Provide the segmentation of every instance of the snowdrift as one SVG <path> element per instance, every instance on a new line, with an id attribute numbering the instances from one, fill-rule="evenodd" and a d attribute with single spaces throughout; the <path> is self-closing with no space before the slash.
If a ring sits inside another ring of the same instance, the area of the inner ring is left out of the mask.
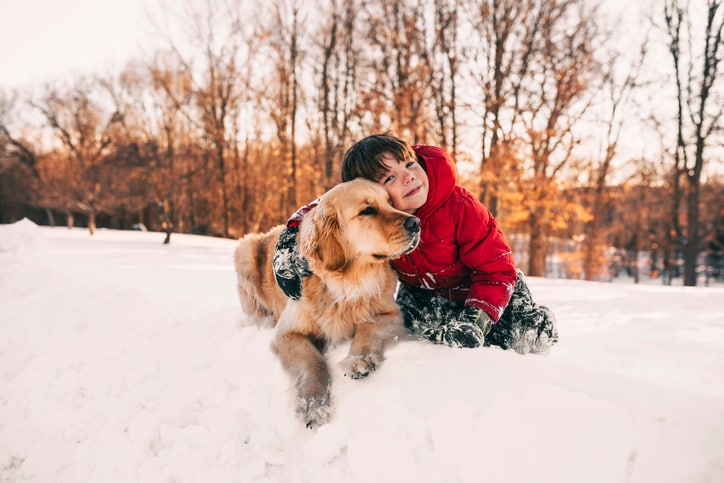
<path id="1" fill-rule="evenodd" d="M 592 283 L 529 278 L 536 300 L 551 307 L 558 316 L 561 341 L 548 356 L 521 355 L 496 349 L 451 349 L 406 337 L 389 348 L 381 368 L 364 381 L 347 380 L 335 364 L 346 355 L 347 346 L 332 349 L 334 415 L 331 423 L 310 432 L 293 414 L 294 387 L 269 349 L 273 330 L 245 318 L 236 296 L 232 259 L 234 241 L 175 234 L 170 245 L 162 246 L 163 234 L 99 230 L 92 239 L 85 229 L 42 228 L 26 221 L 0 227 L 0 481 L 75 482 L 402 482 L 651 482 L 724 482 L 724 288 L 691 288 Z"/>

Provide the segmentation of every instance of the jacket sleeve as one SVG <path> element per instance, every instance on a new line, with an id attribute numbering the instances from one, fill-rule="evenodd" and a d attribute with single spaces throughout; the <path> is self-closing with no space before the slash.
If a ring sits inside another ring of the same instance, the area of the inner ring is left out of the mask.
<path id="1" fill-rule="evenodd" d="M 456 237 L 462 263 L 471 270 L 471 288 L 464 305 L 477 307 L 485 311 L 493 322 L 497 322 L 511 298 L 517 275 L 511 250 L 496 220 L 488 210 L 470 195 L 462 200 L 462 207 L 458 212 L 460 217 L 457 221 Z"/>
<path id="2" fill-rule="evenodd" d="M 318 204 L 319 198 L 311 203 L 300 208 L 288 219 L 286 228 L 282 231 L 276 244 L 272 262 L 273 270 L 277 284 L 288 297 L 294 300 L 301 298 L 302 278 L 312 275 L 307 262 L 298 252 L 296 237 L 303 217 Z"/>

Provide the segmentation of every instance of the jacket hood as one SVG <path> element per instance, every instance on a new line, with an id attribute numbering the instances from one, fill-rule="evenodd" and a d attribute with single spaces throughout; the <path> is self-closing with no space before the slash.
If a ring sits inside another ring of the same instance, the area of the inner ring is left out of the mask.
<path id="1" fill-rule="evenodd" d="M 457 174 L 455 165 L 452 159 L 445 151 L 438 147 L 429 145 L 413 145 L 412 149 L 416 153 L 428 176 L 429 188 L 428 197 L 426 203 L 414 214 L 419 218 L 423 219 L 433 212 L 447 200 L 453 193 L 456 183 Z"/>

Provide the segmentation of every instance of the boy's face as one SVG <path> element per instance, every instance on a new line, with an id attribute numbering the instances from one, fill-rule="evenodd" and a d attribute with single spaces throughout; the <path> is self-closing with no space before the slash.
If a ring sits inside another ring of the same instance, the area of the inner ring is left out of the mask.
<path id="1" fill-rule="evenodd" d="M 421 165 L 414 159 L 399 161 L 389 153 L 385 153 L 381 158 L 388 169 L 377 181 L 384 186 L 390 197 L 391 204 L 396 208 L 413 215 L 427 200 L 429 188 L 429 179 Z"/>

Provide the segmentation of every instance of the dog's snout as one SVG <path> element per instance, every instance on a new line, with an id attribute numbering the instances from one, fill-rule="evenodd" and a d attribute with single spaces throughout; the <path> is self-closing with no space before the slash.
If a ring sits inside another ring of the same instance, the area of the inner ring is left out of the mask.
<path id="1" fill-rule="evenodd" d="M 405 219 L 403 225 L 406 230 L 411 233 L 416 233 L 420 231 L 420 219 L 416 217 L 412 216 Z"/>

